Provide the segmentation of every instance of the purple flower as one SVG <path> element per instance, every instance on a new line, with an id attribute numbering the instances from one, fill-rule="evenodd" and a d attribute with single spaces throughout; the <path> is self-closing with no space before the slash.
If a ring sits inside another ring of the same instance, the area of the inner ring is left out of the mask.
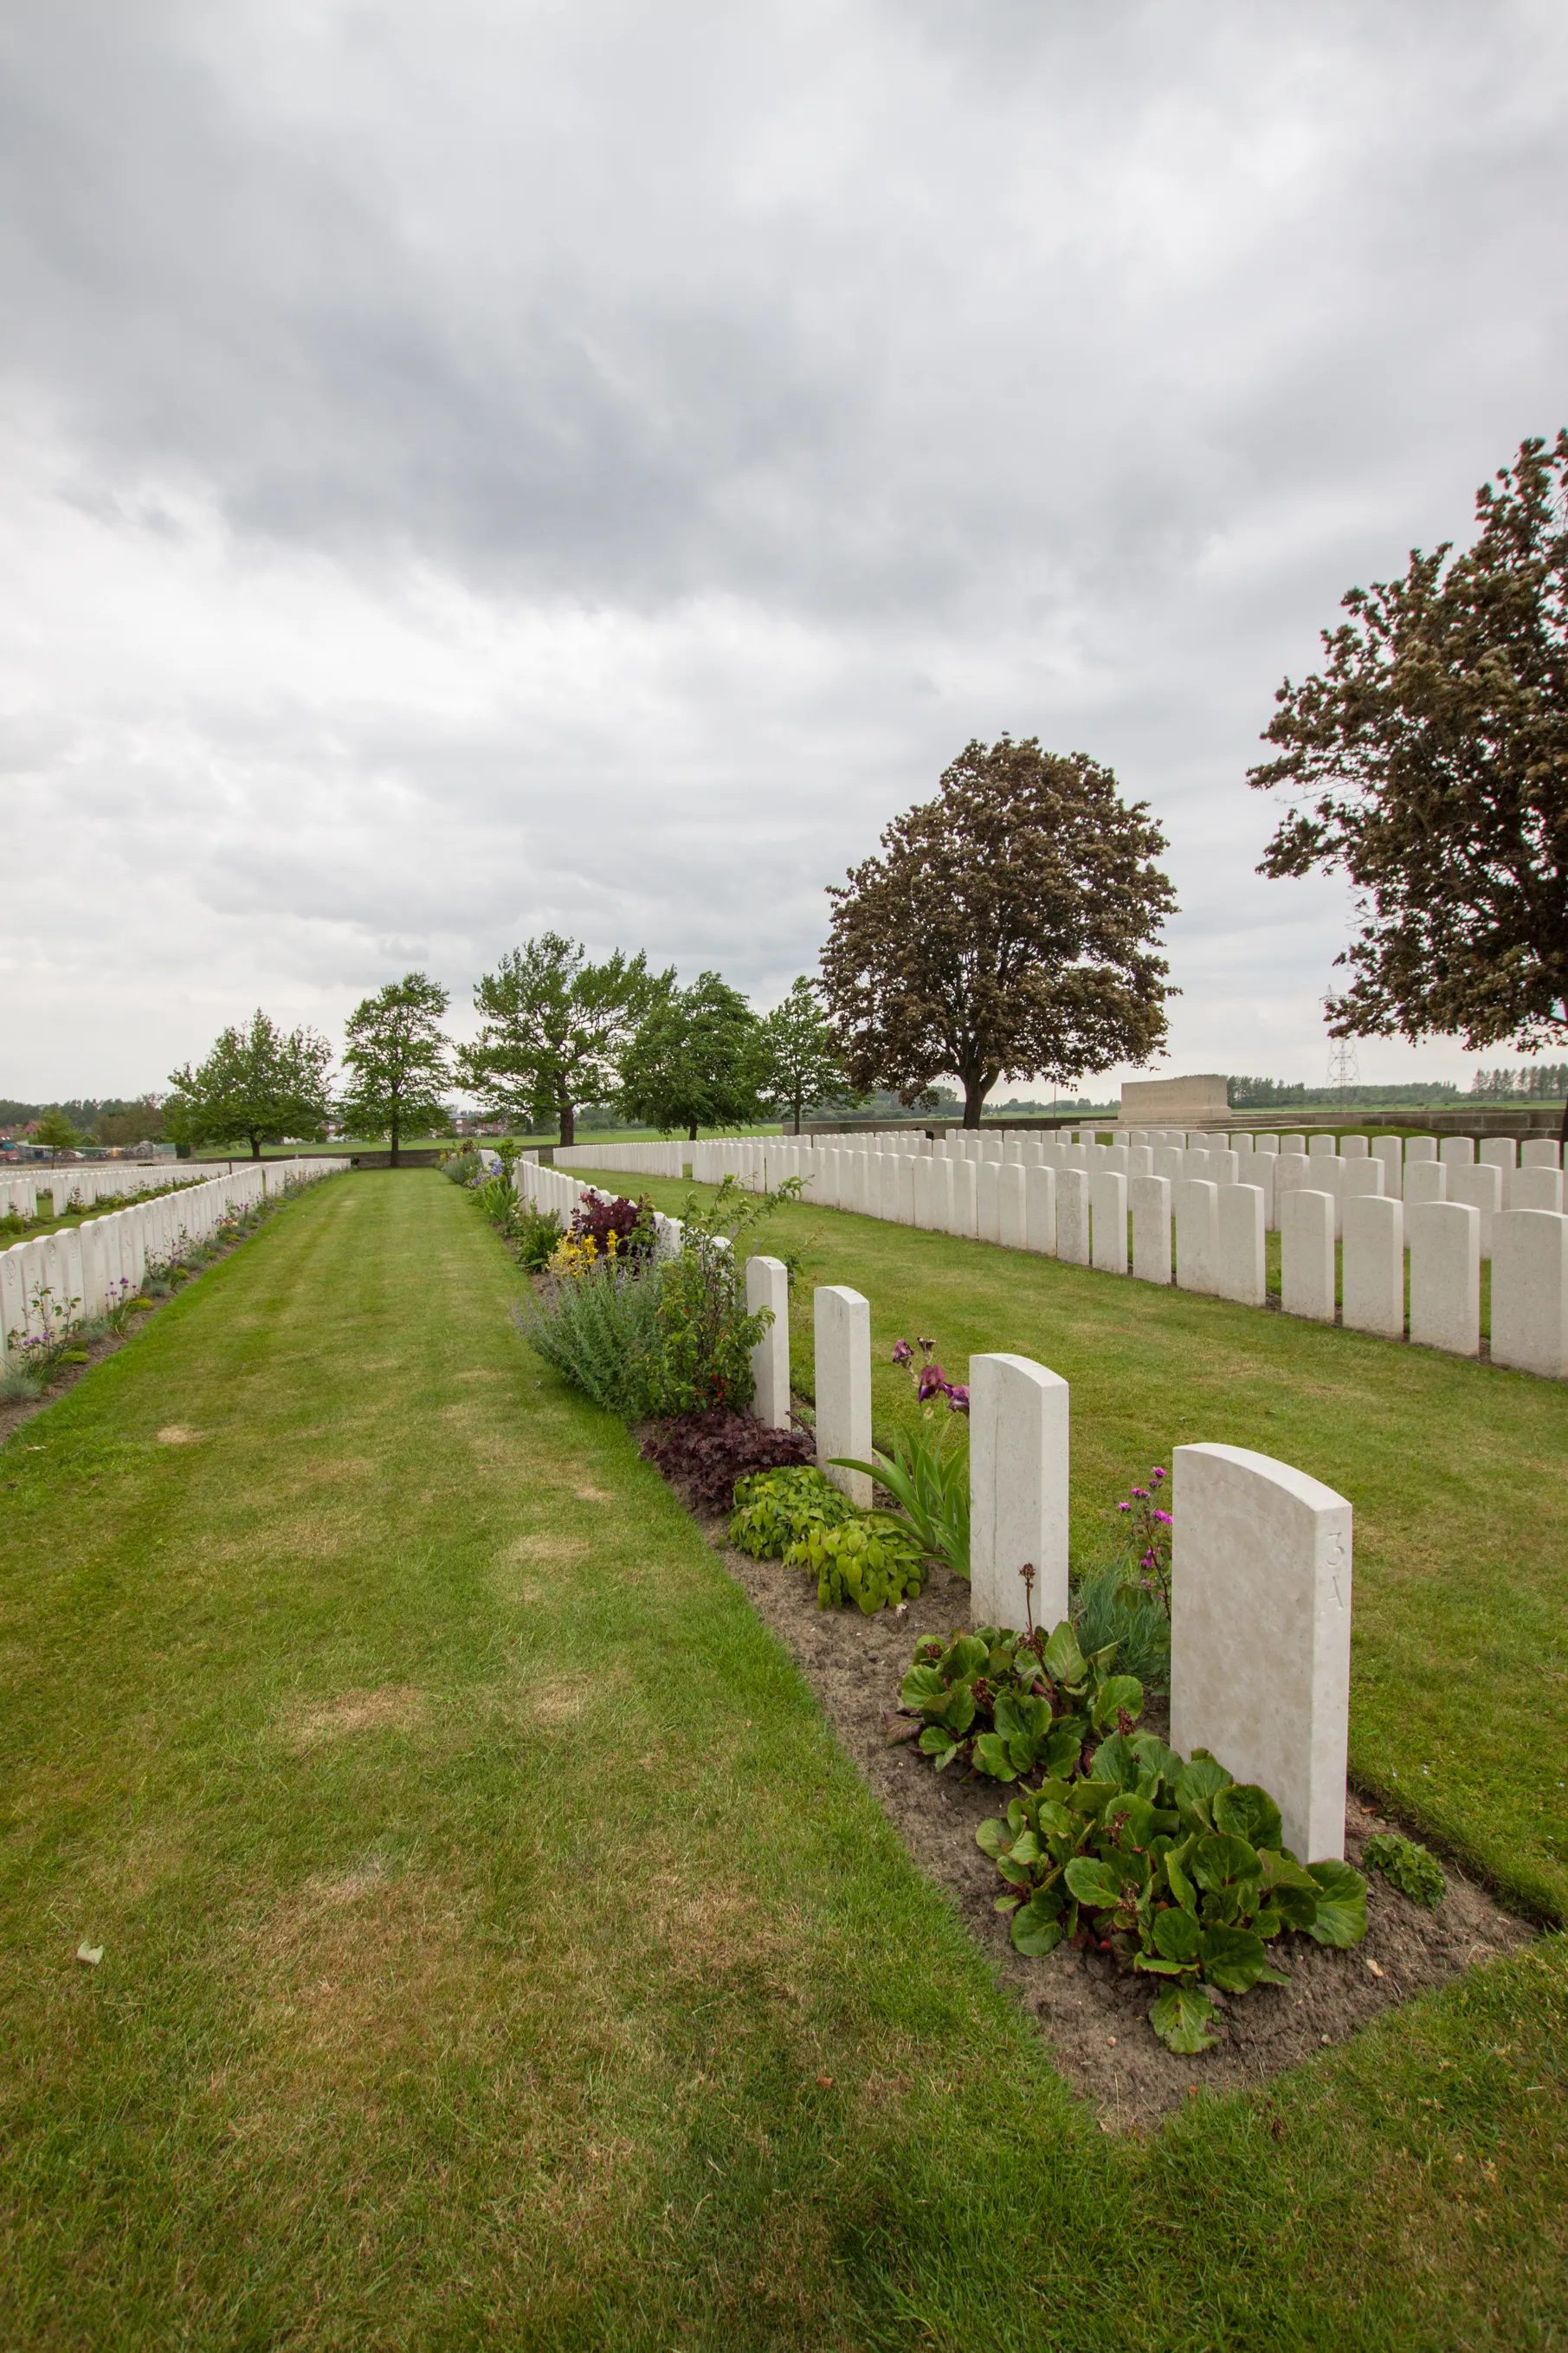
<path id="1" fill-rule="evenodd" d="M 1150 1474 L 1152 1480 L 1163 1480 L 1167 1474 L 1162 1467 L 1154 1466 Z"/>
<path id="2" fill-rule="evenodd" d="M 931 1363 L 921 1367 L 919 1377 L 919 1398 L 922 1403 L 931 1396 L 948 1388 L 943 1370 L 939 1364 Z"/>
<path id="3" fill-rule="evenodd" d="M 951 1410 L 967 1415 L 971 1407 L 968 1386 L 961 1385 L 945 1385 Z"/>
<path id="4" fill-rule="evenodd" d="M 1148 1491 L 1134 1487 L 1131 1492 L 1133 1498 L 1140 1500 L 1149 1500 Z"/>
<path id="5" fill-rule="evenodd" d="M 1157 1508 L 1152 1514 L 1153 1519 L 1162 1525 L 1169 1526 L 1173 1525 L 1172 1514 Z"/>
<path id="6" fill-rule="evenodd" d="M 910 1343 L 906 1340 L 901 1339 L 893 1346 L 891 1361 L 897 1365 L 904 1365 L 911 1362 L 914 1352 Z"/>
<path id="7" fill-rule="evenodd" d="M 1125 1514 L 1131 1511 L 1131 1506 L 1129 1503 L 1125 1502 L 1120 1502 L 1117 1506 L 1119 1512 Z"/>

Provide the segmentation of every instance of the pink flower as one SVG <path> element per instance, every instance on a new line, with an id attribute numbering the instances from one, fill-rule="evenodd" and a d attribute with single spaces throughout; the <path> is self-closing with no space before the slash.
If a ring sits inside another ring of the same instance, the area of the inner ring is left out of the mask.
<path id="1" fill-rule="evenodd" d="M 1156 1509 L 1152 1514 L 1153 1519 L 1162 1525 L 1169 1526 L 1173 1525 L 1173 1515 L 1162 1510 Z"/>
<path id="2" fill-rule="evenodd" d="M 894 1364 L 901 1366 L 911 1362 L 914 1351 L 908 1340 L 900 1339 L 893 1347 L 891 1360 Z"/>

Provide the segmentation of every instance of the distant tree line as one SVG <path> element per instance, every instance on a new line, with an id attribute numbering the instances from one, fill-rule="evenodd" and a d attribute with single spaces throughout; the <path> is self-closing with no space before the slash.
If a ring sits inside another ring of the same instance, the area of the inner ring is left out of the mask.
<path id="1" fill-rule="evenodd" d="M 1293 1105 L 1328 1105 L 1342 1103 L 1435 1103 L 1458 1099 L 1460 1091 L 1456 1083 L 1444 1082 L 1419 1082 L 1384 1085 L 1319 1086 L 1310 1088 L 1303 1083 L 1286 1083 L 1265 1078 L 1233 1075 L 1227 1078 L 1227 1101 L 1231 1108 L 1258 1110 Z"/>
<path id="2" fill-rule="evenodd" d="M 1562 1102 L 1568 1098 L 1568 1065 L 1556 1063 L 1513 1069 L 1476 1070 L 1472 1082 L 1471 1094 L 1491 1101 L 1502 1100 Z"/>

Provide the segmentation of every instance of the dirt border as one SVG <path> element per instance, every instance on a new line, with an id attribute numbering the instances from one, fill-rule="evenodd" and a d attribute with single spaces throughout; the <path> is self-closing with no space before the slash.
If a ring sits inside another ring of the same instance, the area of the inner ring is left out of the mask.
<path id="1" fill-rule="evenodd" d="M 1448 1892 L 1433 1911 L 1415 1905 L 1374 1872 L 1367 1873 L 1369 1926 L 1365 1940 L 1349 1952 L 1321 1947 L 1304 1936 L 1281 1936 L 1269 1953 L 1291 1981 L 1229 2000 L 1215 1992 L 1219 2043 L 1196 2058 L 1170 2053 L 1147 2023 L 1156 1988 L 1145 1975 L 1119 1969 L 1110 1957 L 1061 1948 L 1039 1960 L 1019 1956 L 994 1904 L 1003 1883 L 973 1841 L 979 1823 L 1005 1812 L 1009 1791 L 981 1775 L 936 1774 L 909 1738 L 910 1720 L 898 1715 L 898 1688 L 919 1635 L 968 1629 L 968 1584 L 939 1567 L 918 1599 L 868 1619 L 856 1610 L 819 1611 L 811 1578 L 775 1561 L 757 1561 L 727 1546 L 725 1519 L 699 1512 L 693 1515 L 729 1573 L 788 1648 L 843 1744 L 920 1868 L 942 1889 L 1047 2041 L 1056 2065 L 1109 2130 L 1149 2131 L 1199 2087 L 1223 2093 L 1261 2086 L 1415 1993 L 1451 1982 L 1474 1962 L 1518 1951 L 1534 1940 L 1536 1928 L 1502 1909 L 1488 1891 L 1445 1859 Z M 1351 1792 L 1347 1801 L 1345 1857 L 1358 1865 L 1367 1837 L 1399 1826 Z M 1150 1729 L 1166 1729 L 1163 1701 L 1144 1712 Z"/>

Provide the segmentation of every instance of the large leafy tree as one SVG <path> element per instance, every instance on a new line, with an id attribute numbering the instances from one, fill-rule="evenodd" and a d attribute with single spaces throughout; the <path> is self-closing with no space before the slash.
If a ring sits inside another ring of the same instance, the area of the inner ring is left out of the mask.
<path id="1" fill-rule="evenodd" d="M 600 1099 L 615 1088 L 617 1056 L 637 1022 L 674 982 L 674 974 L 650 976 L 643 953 L 628 959 L 617 950 L 603 963 L 589 962 L 584 948 L 551 931 L 502 956 L 499 967 L 475 986 L 474 1002 L 485 1019 L 478 1040 L 458 1050 L 458 1080 L 492 1115 L 527 1123 L 558 1119 L 562 1145 L 574 1143 L 577 1107 Z"/>
<path id="2" fill-rule="evenodd" d="M 266 1143 L 321 1137 L 331 1109 L 329 1075 L 332 1056 L 328 1039 L 306 1026 L 285 1032 L 259 1008 L 245 1028 L 226 1028 L 198 1067 L 188 1064 L 170 1075 L 171 1093 L 163 1106 L 163 1133 L 176 1143 L 204 1148 L 246 1142 L 258 1160 Z"/>
<path id="3" fill-rule="evenodd" d="M 688 989 L 663 992 L 638 1026 L 622 1055 L 620 1102 L 626 1117 L 667 1131 L 681 1128 L 694 1140 L 700 1126 L 740 1125 L 762 1117 L 769 1057 L 763 1027 L 742 997 L 713 972 L 706 972 Z"/>
<path id="4" fill-rule="evenodd" d="M 340 1121 L 348 1133 L 388 1136 L 393 1166 L 398 1165 L 401 1142 L 405 1135 L 431 1132 L 445 1116 L 443 1091 L 449 1082 L 449 1042 L 439 1026 L 450 1002 L 447 990 L 422 972 L 413 971 L 363 1000 L 345 1024 L 344 1068 L 349 1081 L 339 1107 Z"/>
<path id="5" fill-rule="evenodd" d="M 1413 552 L 1404 578 L 1349 591 L 1342 605 L 1352 617 L 1324 634 L 1325 669 L 1299 683 L 1283 682 L 1267 737 L 1280 755 L 1250 772 L 1256 788 L 1293 788 L 1302 799 L 1280 822 L 1259 871 L 1277 877 L 1341 868 L 1357 889 L 1359 933 L 1341 959 L 1354 974 L 1330 1022 L 1334 1036 L 1459 1034 L 1471 1052 L 1506 1040 L 1527 1053 L 1568 1039 L 1568 429 L 1552 448 L 1533 438 L 1477 497 L 1478 536 L 1467 551 Z"/>
<path id="6" fill-rule="evenodd" d="M 797 977 L 783 1002 L 763 1019 L 766 1062 L 764 1087 L 769 1101 L 792 1115 L 797 1133 L 805 1109 L 830 1104 L 837 1106 L 853 1100 L 832 1028 L 824 1011 L 817 985 L 806 976 Z"/>
<path id="7" fill-rule="evenodd" d="M 964 1090 L 964 1125 L 978 1126 L 985 1096 L 999 1079 L 1047 1078 L 1060 1086 L 1122 1061 L 1141 1066 L 1163 1047 L 1168 965 L 1157 952 L 1161 922 L 1175 904 L 1171 883 L 1154 861 L 1166 844 L 1143 803 L 1123 803 L 1111 773 L 1081 754 L 1058 755 L 1005 735 L 991 748 L 973 741 L 942 775 L 937 797 L 898 818 L 882 835 L 882 854 L 850 871 L 846 886 L 829 891 L 835 906 L 822 963 L 825 990 L 851 1081 L 862 1091 L 886 1084 L 910 1103 L 938 1076 L 955 1076 Z"/>

